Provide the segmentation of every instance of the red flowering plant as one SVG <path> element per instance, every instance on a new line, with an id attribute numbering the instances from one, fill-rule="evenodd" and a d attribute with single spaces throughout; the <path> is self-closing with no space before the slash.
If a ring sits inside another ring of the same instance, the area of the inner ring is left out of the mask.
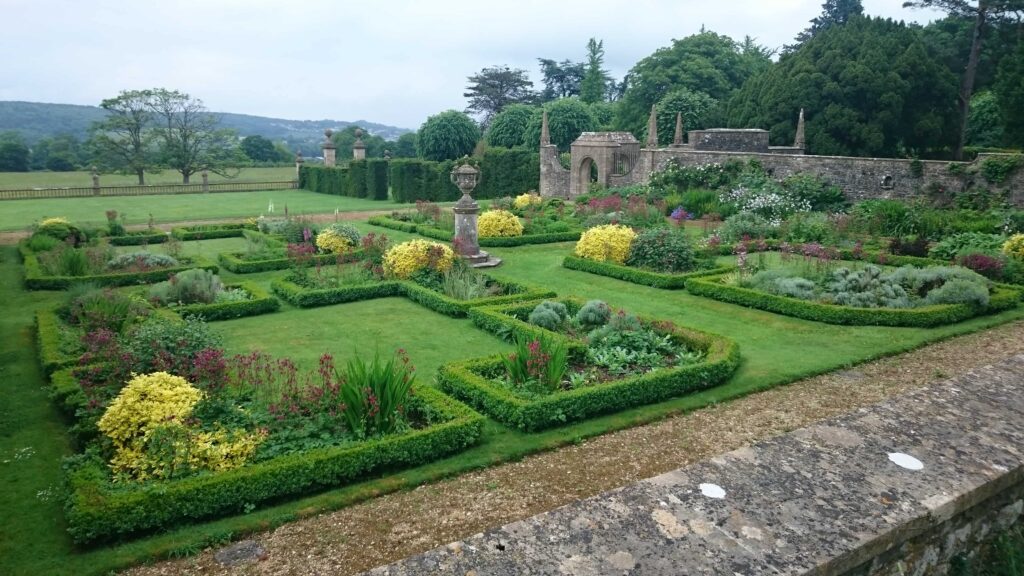
<path id="1" fill-rule="evenodd" d="M 543 337 L 532 340 L 517 338 L 515 352 L 502 357 L 507 383 L 515 387 L 525 388 L 538 387 L 545 391 L 557 390 L 562 387 L 562 381 L 568 367 L 568 349 L 564 343 L 552 338 Z"/>

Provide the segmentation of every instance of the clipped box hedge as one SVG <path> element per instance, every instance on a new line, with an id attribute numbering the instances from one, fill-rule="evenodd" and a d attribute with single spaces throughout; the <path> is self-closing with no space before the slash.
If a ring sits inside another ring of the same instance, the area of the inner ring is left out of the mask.
<path id="1" fill-rule="evenodd" d="M 292 265 L 292 261 L 285 257 L 262 260 L 244 260 L 244 253 L 234 252 L 236 253 L 218 253 L 218 262 L 224 269 L 237 274 L 246 274 L 289 269 Z M 321 265 L 335 265 L 338 261 L 338 256 L 334 254 L 317 254 L 310 258 L 309 266 L 315 266 L 318 260 Z M 343 257 L 343 263 L 357 260 L 359 256 L 359 251 L 355 251 Z"/>
<path id="2" fill-rule="evenodd" d="M 576 270 L 609 277 L 637 284 L 664 289 L 682 289 L 686 287 L 689 280 L 695 278 L 711 275 L 722 274 L 733 270 L 735 266 L 728 266 L 677 274 L 656 272 L 609 262 L 601 262 L 572 255 L 567 255 L 563 261 L 563 267 Z"/>
<path id="3" fill-rule="evenodd" d="M 478 237 L 479 247 L 513 247 L 517 246 L 575 241 L 579 239 L 582 231 L 571 231 L 556 233 L 526 235 L 511 237 Z M 372 225 L 412 233 L 417 233 L 432 239 L 450 242 L 454 236 L 454 232 L 438 228 L 399 220 L 384 216 L 375 216 L 368 219 L 368 223 Z"/>
<path id="4" fill-rule="evenodd" d="M 271 287 L 276 294 L 286 301 L 298 307 L 313 307 L 387 297 L 403 296 L 428 308 L 448 316 L 459 317 L 466 316 L 468 310 L 480 306 L 491 306 L 550 297 L 555 297 L 555 292 L 546 289 L 526 286 L 502 281 L 503 286 L 519 290 L 519 293 L 475 299 L 468 301 L 458 300 L 409 281 L 390 280 L 379 282 L 325 289 L 308 289 L 285 279 L 277 279 L 272 282 Z"/>
<path id="5" fill-rule="evenodd" d="M 201 257 L 196 257 L 189 263 L 174 267 L 138 272 L 122 272 L 81 276 L 48 276 L 43 273 L 37 257 L 23 242 L 19 247 L 24 265 L 26 288 L 32 290 L 63 290 L 75 284 L 84 283 L 91 283 L 101 286 L 123 286 L 152 283 L 166 280 L 172 275 L 185 270 L 197 268 L 207 269 L 215 273 L 218 271 L 218 266 Z"/>
<path id="6" fill-rule="evenodd" d="M 285 498 L 305 495 L 344 484 L 377 472 L 427 463 L 469 447 L 480 438 L 484 418 L 466 406 L 425 385 L 417 389 L 409 405 L 410 411 L 431 418 L 430 424 L 424 428 L 344 446 L 310 450 L 244 466 L 231 470 L 166 481 L 116 485 L 111 482 L 105 464 L 96 457 L 83 456 L 67 469 L 68 502 L 66 506 L 68 529 L 74 541 L 81 544 L 105 540 L 142 531 L 153 531 L 208 518 L 240 513 L 247 507 Z"/>
<path id="7" fill-rule="evenodd" d="M 176 306 L 170 309 L 183 317 L 193 315 L 202 317 L 206 321 L 224 320 L 264 314 L 273 312 L 279 309 L 281 303 L 264 289 L 254 283 L 244 282 L 243 283 L 227 285 L 225 289 L 234 289 L 239 288 L 245 290 L 250 296 L 250 300 L 235 302 L 225 302 L 205 304 L 195 304 Z"/>
<path id="8" fill-rule="evenodd" d="M 687 284 L 686 289 L 693 294 L 740 305 L 804 319 L 832 324 L 916 327 L 931 327 L 955 323 L 978 315 L 996 313 L 1016 307 L 1022 296 L 1018 290 L 996 285 L 991 295 L 989 305 L 982 310 L 966 304 L 943 304 L 901 309 L 893 308 L 858 308 L 797 299 L 721 283 L 722 275 L 691 279 Z"/>
<path id="9" fill-rule="evenodd" d="M 74 365 L 77 361 L 78 357 L 65 354 L 61 351 L 61 321 L 53 307 L 37 310 L 35 317 L 37 333 L 37 343 L 41 368 L 47 377 L 56 371 Z"/>
<path id="10" fill-rule="evenodd" d="M 143 245 L 163 243 L 167 242 L 169 235 L 164 232 L 159 232 L 142 231 L 138 232 L 130 232 L 121 236 L 112 236 L 107 238 L 112 245 L 119 246 L 126 246 Z"/>
<path id="11" fill-rule="evenodd" d="M 171 234 L 176 238 L 183 241 L 201 240 L 236 237 L 242 237 L 245 230 L 256 230 L 252 224 L 239 223 L 229 224 L 203 225 L 199 225 L 173 228 Z"/>
<path id="12" fill-rule="evenodd" d="M 688 346 L 706 352 L 706 358 L 699 363 L 658 370 L 644 374 L 592 386 L 557 392 L 536 399 L 525 399 L 482 375 L 502 368 L 501 356 L 494 356 L 447 364 L 439 370 L 438 384 L 443 390 L 507 425 L 530 432 L 592 417 L 665 400 L 669 398 L 710 388 L 728 380 L 740 363 L 739 347 L 734 341 L 720 336 L 677 326 L 671 333 Z M 528 337 L 554 333 L 518 320 L 507 313 L 507 309 L 490 308 L 471 311 L 471 317 L 476 325 L 493 332 L 501 331 Z M 570 344 L 570 357 L 579 357 L 583 352 L 583 344 L 558 335 Z"/>

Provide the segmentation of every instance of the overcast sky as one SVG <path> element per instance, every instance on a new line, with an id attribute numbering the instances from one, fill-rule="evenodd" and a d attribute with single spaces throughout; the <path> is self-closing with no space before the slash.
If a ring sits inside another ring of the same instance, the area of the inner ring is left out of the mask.
<path id="1" fill-rule="evenodd" d="M 123 89 L 158 87 L 181 90 L 202 99 L 210 110 L 296 119 L 365 120 L 415 129 L 430 115 L 449 108 L 463 109 L 466 77 L 484 67 L 501 64 L 527 69 L 540 89 L 537 58 L 583 60 L 589 37 L 604 39 L 606 66 L 617 79 L 645 55 L 697 31 L 702 27 L 738 39 L 748 34 L 770 48 L 786 44 L 821 11 L 822 0 L 542 0 L 490 1 L 436 0 L 341 1 L 307 0 L 299 2 L 252 0 L 0 0 L 0 55 L 0 99 L 95 105 Z M 868 14 L 926 23 L 942 14 L 901 8 L 902 0 L 862 0 Z"/>

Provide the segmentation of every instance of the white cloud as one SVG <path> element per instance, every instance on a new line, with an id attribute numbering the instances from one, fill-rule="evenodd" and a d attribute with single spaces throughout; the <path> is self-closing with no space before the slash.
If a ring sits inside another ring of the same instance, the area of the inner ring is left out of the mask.
<path id="1" fill-rule="evenodd" d="M 21 0 L 0 0 L 0 11 L 7 25 L 0 39 L 0 99 L 93 104 L 124 89 L 160 86 L 185 91 L 202 99 L 213 110 L 302 119 L 365 120 L 415 128 L 429 115 L 448 108 L 463 109 L 466 76 L 496 63 L 527 69 L 539 85 L 536 57 L 582 60 L 588 37 L 604 39 L 606 65 L 617 78 L 656 49 L 698 31 L 702 27 L 739 39 L 748 34 L 770 48 L 788 43 L 821 10 L 821 0 L 591 0 L 532 0 L 493 2 L 391 0 L 387 2 L 310 0 L 289 5 L 263 0 L 169 0 L 161 2 Z M 902 9 L 900 0 L 864 0 L 868 14 L 922 22 L 935 17 L 936 13 Z"/>

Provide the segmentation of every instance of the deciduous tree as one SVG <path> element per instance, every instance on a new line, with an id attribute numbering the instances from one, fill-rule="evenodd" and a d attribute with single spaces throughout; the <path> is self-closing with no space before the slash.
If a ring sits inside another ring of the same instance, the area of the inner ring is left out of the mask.
<path id="1" fill-rule="evenodd" d="M 205 170 L 233 178 L 238 172 L 238 163 L 243 160 L 233 131 L 220 129 L 218 119 L 207 111 L 202 101 L 182 92 L 163 89 L 153 89 L 149 107 L 155 118 L 156 132 L 160 138 L 161 159 L 166 165 L 182 174 L 182 182 L 188 185 L 192 174 Z"/>
<path id="2" fill-rule="evenodd" d="M 90 130 L 91 136 L 87 145 L 93 162 L 104 170 L 135 174 L 139 185 L 145 185 L 145 172 L 153 169 L 157 161 L 157 151 L 153 121 L 154 117 L 153 102 L 154 92 L 150 90 L 129 90 L 120 92 L 118 96 L 103 100 L 99 106 L 109 113 L 105 120 L 94 123 Z"/>
<path id="3" fill-rule="evenodd" d="M 482 69 L 479 73 L 468 77 L 469 84 L 464 95 L 469 101 L 466 111 L 480 115 L 482 125 L 487 126 L 494 115 L 510 104 L 531 102 L 536 98 L 536 94 L 532 91 L 533 83 L 529 79 L 527 71 L 520 69 L 513 69 L 506 66 L 495 66 Z"/>
<path id="4" fill-rule="evenodd" d="M 440 161 L 459 158 L 471 154 L 480 138 L 480 130 L 474 121 L 464 113 L 453 110 L 449 110 L 429 117 L 418 131 L 417 148 L 418 156 L 428 160 Z"/>

